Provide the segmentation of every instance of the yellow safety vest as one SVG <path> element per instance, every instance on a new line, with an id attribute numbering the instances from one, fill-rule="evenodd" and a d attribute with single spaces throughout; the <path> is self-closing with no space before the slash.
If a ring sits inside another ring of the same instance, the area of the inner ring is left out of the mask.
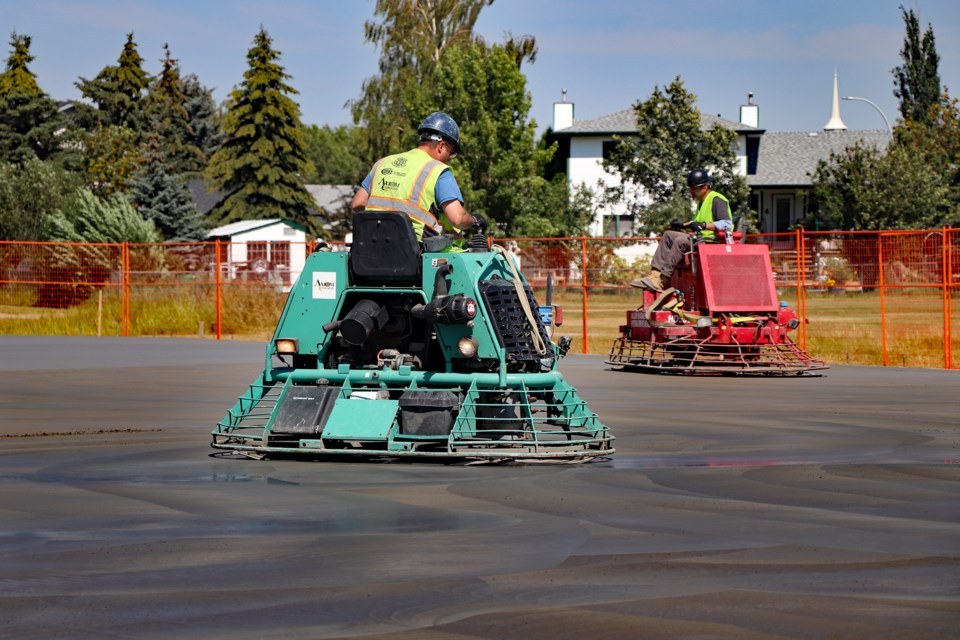
<path id="1" fill-rule="evenodd" d="M 440 221 L 439 207 L 435 197 L 435 186 L 442 171 L 446 169 L 447 165 L 430 157 L 425 151 L 416 148 L 404 153 L 387 156 L 376 163 L 372 171 L 371 192 L 365 207 L 366 210 L 391 210 L 400 211 L 409 216 L 418 241 L 422 241 L 424 230 L 427 226 L 437 234 L 442 234 L 445 228 L 454 228 L 445 220 L 446 224 Z"/>
<path id="2" fill-rule="evenodd" d="M 730 207 L 728 199 L 719 193 L 711 190 L 699 207 L 693 221 L 707 223 L 714 223 L 713 212 L 713 199 L 718 198 L 727 203 L 729 213 Z M 713 241 L 715 234 L 713 230 L 704 229 L 700 234 L 705 238 Z"/>

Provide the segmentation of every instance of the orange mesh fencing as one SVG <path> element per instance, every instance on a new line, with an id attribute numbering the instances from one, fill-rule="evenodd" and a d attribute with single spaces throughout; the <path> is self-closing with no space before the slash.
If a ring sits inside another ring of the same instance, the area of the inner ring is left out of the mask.
<path id="1" fill-rule="evenodd" d="M 314 244 L 280 242 L 125 244 L 32 243 L 0 241 L 0 333 L 62 335 L 235 335 L 264 339 L 272 333 L 286 298 Z M 748 236 L 748 242 L 768 245 L 778 296 L 794 307 L 802 321 L 795 339 L 813 355 L 835 362 L 898 366 L 960 368 L 960 318 L 955 311 L 960 293 L 960 229 L 912 231 L 848 232 L 796 232 Z M 642 293 L 628 284 L 647 272 L 657 238 L 507 238 L 494 241 L 513 253 L 540 301 L 546 305 L 548 281 L 552 303 L 563 306 L 564 323 L 555 334 L 573 336 L 575 353 L 608 353 L 628 310 L 640 307 Z M 342 243 L 333 243 L 332 250 L 344 250 Z"/>

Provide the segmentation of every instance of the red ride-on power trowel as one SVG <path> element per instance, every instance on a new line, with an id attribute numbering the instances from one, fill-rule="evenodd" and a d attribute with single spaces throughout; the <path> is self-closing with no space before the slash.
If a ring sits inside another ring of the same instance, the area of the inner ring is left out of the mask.
<path id="1" fill-rule="evenodd" d="M 726 243 L 706 243 L 694 234 L 690 236 L 691 248 L 663 291 L 644 289 L 641 308 L 627 311 L 627 324 L 620 326 L 621 336 L 615 340 L 606 362 L 615 368 L 679 374 L 783 375 L 817 375 L 828 366 L 822 361 L 812 358 L 788 336 L 800 323 L 787 303 L 778 301 L 767 245 L 733 243 L 742 236 L 736 231 Z"/>

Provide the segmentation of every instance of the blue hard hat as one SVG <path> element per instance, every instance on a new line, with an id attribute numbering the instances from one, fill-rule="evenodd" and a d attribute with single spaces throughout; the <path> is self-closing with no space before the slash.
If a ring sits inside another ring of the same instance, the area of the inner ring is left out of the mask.
<path id="1" fill-rule="evenodd" d="M 425 133 L 437 133 L 450 141 L 454 144 L 456 153 L 461 153 L 461 147 L 459 137 L 459 128 L 456 122 L 448 114 L 441 112 L 434 112 L 427 116 L 418 128 L 418 134 L 422 135 Z"/>

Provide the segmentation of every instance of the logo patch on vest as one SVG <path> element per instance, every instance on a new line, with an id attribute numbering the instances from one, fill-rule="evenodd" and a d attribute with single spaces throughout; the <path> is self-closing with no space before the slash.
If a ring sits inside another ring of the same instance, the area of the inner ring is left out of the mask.
<path id="1" fill-rule="evenodd" d="M 407 159 L 403 157 L 398 157 L 391 163 L 396 167 L 402 167 L 406 165 L 407 161 Z"/>

